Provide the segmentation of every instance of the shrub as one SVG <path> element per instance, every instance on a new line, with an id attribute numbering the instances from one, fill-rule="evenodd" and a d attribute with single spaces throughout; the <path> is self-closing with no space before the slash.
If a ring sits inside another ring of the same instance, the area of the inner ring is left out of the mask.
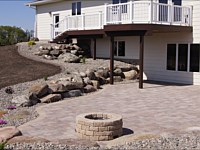
<path id="1" fill-rule="evenodd" d="M 86 57 L 84 55 L 81 59 L 81 61 L 84 65 L 86 62 Z"/>
<path id="2" fill-rule="evenodd" d="M 6 143 L 4 142 L 2 143 L 0 143 L 0 150 L 4 150 Z"/>
<path id="3" fill-rule="evenodd" d="M 47 81 L 48 80 L 48 76 L 45 76 L 44 79 L 44 81 Z"/>
<path id="4" fill-rule="evenodd" d="M 28 44 L 28 46 L 31 46 L 36 45 L 35 41 L 29 41 Z"/>

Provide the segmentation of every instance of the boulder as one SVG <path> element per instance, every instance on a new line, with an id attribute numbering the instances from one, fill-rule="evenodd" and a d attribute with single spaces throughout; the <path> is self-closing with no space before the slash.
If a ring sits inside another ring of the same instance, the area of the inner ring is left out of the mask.
<path id="1" fill-rule="evenodd" d="M 96 80 L 96 76 L 94 70 L 88 69 L 87 69 L 86 73 L 87 77 L 91 80 Z"/>
<path id="2" fill-rule="evenodd" d="M 48 46 L 46 49 L 50 51 L 54 49 L 53 48 L 52 46 Z"/>
<path id="3" fill-rule="evenodd" d="M 139 71 L 139 68 L 137 64 L 137 66 L 132 64 L 128 64 L 127 66 L 121 67 L 121 69 L 123 72 L 127 72 L 133 70 Z"/>
<path id="4" fill-rule="evenodd" d="M 47 84 L 45 83 L 40 83 L 32 85 L 29 89 L 29 93 L 32 93 L 30 95 L 33 93 L 35 93 L 38 98 L 40 98 L 48 94 L 49 88 Z"/>
<path id="5" fill-rule="evenodd" d="M 137 71 L 133 70 L 127 72 L 123 72 L 125 79 L 132 80 L 132 79 L 136 79 L 138 74 Z"/>
<path id="6" fill-rule="evenodd" d="M 105 69 L 101 68 L 103 69 L 99 69 L 95 72 L 96 76 L 100 77 L 99 76 L 106 78 L 109 77 L 109 69 Z"/>
<path id="7" fill-rule="evenodd" d="M 114 76 L 122 76 L 123 74 L 122 70 L 120 69 L 122 68 L 116 68 L 114 71 Z"/>
<path id="8" fill-rule="evenodd" d="M 40 99 L 42 103 L 49 103 L 56 102 L 62 99 L 61 94 L 50 94 Z"/>
<path id="9" fill-rule="evenodd" d="M 40 103 L 40 99 L 37 97 L 36 93 L 31 93 L 29 96 L 29 103 L 32 105 L 37 105 L 35 104 Z M 24 105 L 26 105 L 25 103 Z"/>
<path id="10" fill-rule="evenodd" d="M 82 96 L 83 92 L 82 94 L 81 90 L 72 90 L 68 92 L 68 93 L 70 97 L 75 97 Z"/>
<path id="11" fill-rule="evenodd" d="M 40 54 L 43 55 L 48 55 L 49 54 L 49 50 L 40 50 Z"/>
<path id="12" fill-rule="evenodd" d="M 71 52 L 69 53 L 76 55 L 78 54 L 78 51 L 76 50 L 71 50 Z"/>
<path id="13" fill-rule="evenodd" d="M 82 72 L 79 73 L 82 78 L 86 77 L 87 76 L 86 73 Z"/>
<path id="14" fill-rule="evenodd" d="M 65 86 L 66 90 L 71 90 L 78 89 L 82 89 L 83 87 L 83 81 L 82 83 L 69 81 L 62 81 L 62 84 Z"/>
<path id="15" fill-rule="evenodd" d="M 32 104 L 28 97 L 24 96 L 26 95 L 22 95 L 20 96 L 15 97 L 10 101 L 15 104 L 16 104 L 17 107 L 20 106 L 28 107 L 33 105 Z"/>
<path id="16" fill-rule="evenodd" d="M 40 51 L 36 51 L 38 52 L 34 52 L 33 54 L 38 56 L 42 56 L 44 54 Z"/>
<path id="17" fill-rule="evenodd" d="M 115 82 L 119 82 L 123 81 L 122 77 L 120 76 L 115 76 L 113 77 L 114 81 Z"/>
<path id="18" fill-rule="evenodd" d="M 82 49 L 78 46 L 76 45 L 73 45 L 73 49 L 77 50 L 78 51 Z"/>
<path id="19" fill-rule="evenodd" d="M 61 50 L 62 49 L 62 45 L 55 45 L 54 48 L 54 50 Z"/>
<path id="20" fill-rule="evenodd" d="M 60 93 L 68 91 L 67 90 L 67 89 L 63 84 L 59 83 L 52 83 L 48 84 L 49 86 L 49 92 L 50 94 L 55 93 Z"/>
<path id="21" fill-rule="evenodd" d="M 69 92 L 64 92 L 66 93 L 61 93 L 62 99 L 69 98 L 70 97 Z"/>
<path id="22" fill-rule="evenodd" d="M 54 58 L 52 56 L 48 55 L 43 55 L 43 58 L 49 60 L 53 60 Z"/>
<path id="23" fill-rule="evenodd" d="M 92 84 L 94 87 L 94 88 L 99 89 L 100 89 L 100 86 L 99 81 L 95 80 L 91 80 Z"/>
<path id="24" fill-rule="evenodd" d="M 19 136 L 23 134 L 15 127 L 13 126 L 9 126 L 11 127 L 6 127 L 0 128 L 0 143 L 5 142 L 6 142 L 12 138 L 16 136 Z"/>
<path id="25" fill-rule="evenodd" d="M 54 50 L 53 50 L 49 53 L 52 55 L 56 57 L 58 57 L 61 53 L 61 51 L 56 49 Z"/>
<path id="26" fill-rule="evenodd" d="M 39 49 L 40 50 L 45 50 L 44 46 L 40 46 Z"/>
<path id="27" fill-rule="evenodd" d="M 42 143 L 40 142 L 44 143 L 47 143 L 51 141 L 48 140 L 40 137 L 36 137 L 24 136 L 17 136 L 11 139 L 6 143 L 10 144 L 23 143 Z"/>
<path id="28" fill-rule="evenodd" d="M 88 78 L 90 77 L 84 77 L 83 80 L 84 84 L 86 85 L 90 84 L 88 85 L 92 85 L 92 83 L 90 79 Z"/>
<path id="29" fill-rule="evenodd" d="M 86 85 L 84 88 L 84 92 L 86 93 L 95 92 L 97 90 L 94 86 L 90 85 Z"/>
<path id="30" fill-rule="evenodd" d="M 66 54 L 61 55 L 60 54 L 58 58 L 60 58 L 64 60 L 64 62 L 73 63 L 80 63 L 80 58 L 77 56 L 73 54 L 68 53 L 64 53 Z"/>

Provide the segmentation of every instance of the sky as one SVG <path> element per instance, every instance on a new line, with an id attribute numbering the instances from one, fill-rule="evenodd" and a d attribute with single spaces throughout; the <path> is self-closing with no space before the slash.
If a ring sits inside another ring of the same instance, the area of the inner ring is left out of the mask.
<path id="1" fill-rule="evenodd" d="M 35 10 L 26 6 L 25 7 L 25 3 L 32 1 L 30 0 L 0 0 L 0 26 L 2 25 L 6 25 L 20 27 L 26 30 L 33 30 L 34 28 Z"/>

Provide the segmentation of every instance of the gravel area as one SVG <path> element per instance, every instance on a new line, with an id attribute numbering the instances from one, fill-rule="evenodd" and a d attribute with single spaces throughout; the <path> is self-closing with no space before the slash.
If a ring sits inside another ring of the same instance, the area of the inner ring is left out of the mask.
<path id="1" fill-rule="evenodd" d="M 88 147 L 84 146 L 76 145 L 71 146 L 62 144 L 42 143 L 21 143 L 11 144 L 6 146 L 6 150 L 19 150 L 23 149 L 30 150 L 51 150 L 79 150 L 106 150 L 104 149 L 111 150 L 158 150 L 162 149 L 163 150 L 199 150 L 200 148 L 200 134 L 198 133 L 186 133 L 178 134 L 173 134 L 169 136 L 165 137 L 165 136 L 157 138 L 138 140 L 137 140 L 130 142 L 125 143 L 127 144 L 122 145 L 114 146 L 110 148 L 104 147 Z"/>

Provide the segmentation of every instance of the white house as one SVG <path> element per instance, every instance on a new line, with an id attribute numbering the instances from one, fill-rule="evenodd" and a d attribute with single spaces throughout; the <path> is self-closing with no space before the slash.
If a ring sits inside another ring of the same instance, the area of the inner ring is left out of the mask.
<path id="1" fill-rule="evenodd" d="M 26 4 L 36 8 L 36 35 L 41 40 L 61 40 L 65 38 L 88 38 L 91 42 L 91 47 L 93 55 L 102 58 L 112 58 L 113 54 L 115 59 L 133 60 L 143 60 L 144 56 L 144 63 L 144 72 L 149 80 L 163 81 L 188 84 L 200 85 L 200 5 L 200 1 L 196 0 L 75 0 L 39 0 Z M 140 64 L 142 68 L 143 70 L 143 64 Z"/>

